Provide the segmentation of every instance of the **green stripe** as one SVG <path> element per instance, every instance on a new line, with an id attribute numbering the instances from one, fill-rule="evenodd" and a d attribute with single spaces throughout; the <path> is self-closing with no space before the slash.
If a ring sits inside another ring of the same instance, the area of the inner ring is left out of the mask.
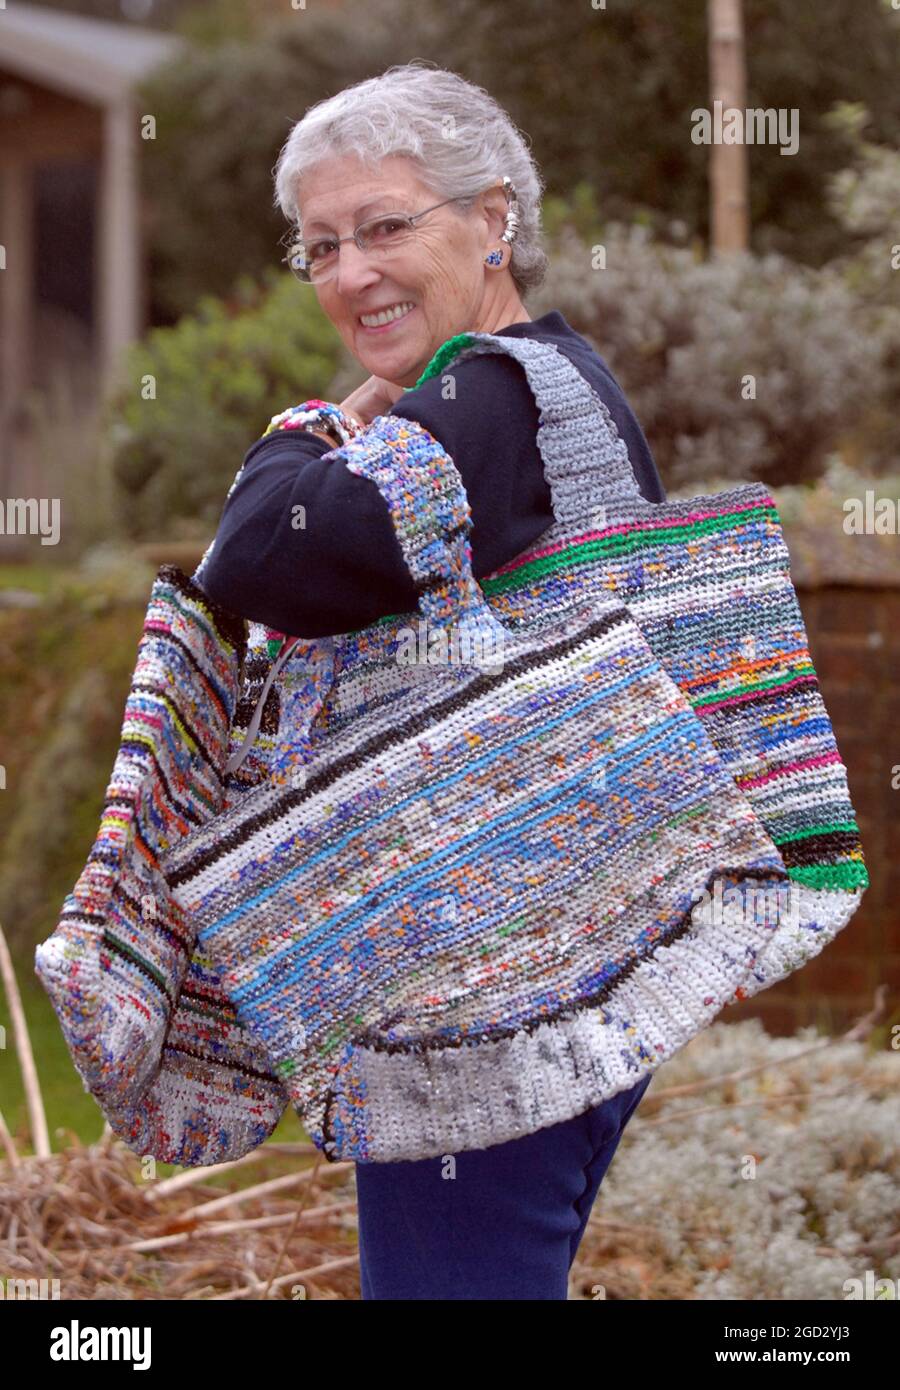
<path id="1" fill-rule="evenodd" d="M 869 886 L 869 878 L 865 865 L 858 862 L 850 862 L 845 864 L 831 865 L 798 866 L 787 869 L 789 878 L 812 888 L 826 888 L 849 889 Z"/>
<path id="2" fill-rule="evenodd" d="M 807 829 L 793 833 L 786 837 L 773 840 L 777 844 L 789 843 L 816 835 L 843 831 L 859 833 L 859 827 L 853 822 L 845 822 L 814 826 Z"/>
<path id="3" fill-rule="evenodd" d="M 670 817 L 666 821 L 667 828 L 674 828 L 689 820 L 704 816 L 708 813 L 709 809 L 708 803 L 702 802 Z"/>
<path id="4" fill-rule="evenodd" d="M 205 755 L 200 745 L 191 739 L 168 698 L 160 692 L 156 692 L 159 698 L 169 707 L 176 725 L 182 732 L 184 741 L 193 747 L 197 754 L 205 759 Z M 157 756 L 162 750 L 157 747 L 152 735 L 134 732 L 128 734 L 128 742 L 143 744 L 152 755 Z M 192 780 L 190 786 L 192 792 L 212 813 L 218 809 L 214 800 L 200 788 L 196 782 Z M 171 803 L 173 809 L 177 814 L 177 808 Z"/>
<path id="5" fill-rule="evenodd" d="M 665 543 L 676 543 L 699 534 L 733 529 L 751 519 L 760 519 L 769 514 L 778 515 L 774 507 L 760 506 L 733 516 L 712 518 L 705 522 L 633 532 L 629 535 L 585 542 L 574 542 L 551 554 L 518 566 L 510 572 L 477 581 L 485 597 L 522 587 L 531 581 L 573 564 L 588 564 L 618 555 L 627 555 L 640 549 L 650 539 L 657 538 Z M 378 619 L 371 627 L 388 626 L 409 615 L 403 613 L 386 615 Z M 739 573 L 758 575 L 759 565 L 742 568 Z M 354 636 L 367 629 L 352 629 L 347 635 Z M 688 590 L 694 589 L 694 581 L 689 581 L 683 587 Z"/>
<path id="6" fill-rule="evenodd" d="M 416 389 L 432 376 L 436 376 L 447 363 L 457 357 L 475 341 L 469 333 L 463 333 L 450 338 L 435 353 L 419 378 L 412 389 Z"/>
<path id="7" fill-rule="evenodd" d="M 759 681 L 703 698 L 694 699 L 688 696 L 691 706 L 696 709 L 726 700 L 736 695 L 752 693 L 763 690 L 777 688 L 796 675 L 817 674 L 811 662 L 804 662 L 799 665 L 791 667 L 781 676 L 765 681 Z"/>
<path id="8" fill-rule="evenodd" d="M 107 927 L 104 934 L 120 953 L 148 972 L 158 984 L 163 995 L 168 999 L 168 993 L 165 979 L 162 973 L 146 959 L 122 941 Z"/>
<path id="9" fill-rule="evenodd" d="M 647 546 L 648 542 L 674 544 L 699 536 L 736 529 L 751 520 L 760 520 L 776 513 L 774 507 L 760 506 L 733 514 L 713 517 L 684 525 L 674 524 L 662 527 L 634 529 L 623 535 L 617 535 L 591 541 L 575 542 L 548 556 L 540 557 L 505 574 L 479 581 L 482 590 L 487 594 L 518 586 L 536 577 L 559 568 L 563 563 L 586 563 L 599 559 L 631 554 Z"/>

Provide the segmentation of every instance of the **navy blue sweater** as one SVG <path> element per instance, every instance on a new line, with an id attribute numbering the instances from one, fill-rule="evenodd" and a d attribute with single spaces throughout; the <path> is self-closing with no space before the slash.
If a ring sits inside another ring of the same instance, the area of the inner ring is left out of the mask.
<path id="1" fill-rule="evenodd" d="M 355 475 L 336 461 L 321 461 L 333 446 L 307 432 L 277 430 L 255 442 L 247 452 L 242 479 L 225 505 L 201 586 L 211 598 L 240 615 L 290 635 L 308 638 L 354 631 L 386 615 L 412 612 L 417 606 L 415 587 L 405 566 L 386 504 L 373 481 Z M 536 442 L 539 413 L 522 367 L 508 355 L 485 354 L 454 364 L 455 400 L 444 400 L 440 375 L 405 393 L 388 412 L 424 425 L 453 458 L 465 485 L 472 516 L 472 568 L 478 580 L 525 551 L 553 522 L 551 500 Z M 665 501 L 665 494 L 646 439 L 608 365 L 556 310 L 538 319 L 498 329 L 499 335 L 534 338 L 553 343 L 566 354 L 607 404 L 626 445 L 639 488 L 648 501 Z M 291 525 L 298 514 L 306 521 L 302 528 Z"/>

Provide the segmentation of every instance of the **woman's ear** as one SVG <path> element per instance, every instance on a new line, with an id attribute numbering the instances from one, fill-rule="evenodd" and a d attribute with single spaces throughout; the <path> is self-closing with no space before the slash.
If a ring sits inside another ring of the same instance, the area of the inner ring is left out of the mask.
<path id="1" fill-rule="evenodd" d="M 483 208 L 487 226 L 486 246 L 495 246 L 501 235 L 506 229 L 509 206 L 506 195 L 502 187 L 498 185 L 482 193 L 483 203 Z"/>

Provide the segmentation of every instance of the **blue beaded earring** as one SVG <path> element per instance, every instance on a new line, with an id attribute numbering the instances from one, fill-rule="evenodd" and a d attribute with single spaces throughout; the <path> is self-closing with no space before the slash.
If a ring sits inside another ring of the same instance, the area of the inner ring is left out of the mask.
<path id="1" fill-rule="evenodd" d="M 501 264 L 503 259 L 502 251 L 498 249 L 489 253 L 489 255 L 485 257 L 485 263 L 489 265 L 496 266 Z"/>

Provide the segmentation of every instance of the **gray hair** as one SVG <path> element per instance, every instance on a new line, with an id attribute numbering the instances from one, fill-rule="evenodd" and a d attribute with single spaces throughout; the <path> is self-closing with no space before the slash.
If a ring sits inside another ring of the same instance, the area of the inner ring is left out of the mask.
<path id="1" fill-rule="evenodd" d="M 421 180 L 440 198 L 460 198 L 451 208 L 470 209 L 478 194 L 509 176 L 515 188 L 519 206 L 519 223 L 509 267 L 520 295 L 542 284 L 549 262 L 541 243 L 541 200 L 544 184 L 523 135 L 486 90 L 427 60 L 420 59 L 390 67 L 379 76 L 359 82 L 316 104 L 292 127 L 275 167 L 275 204 L 303 235 L 296 195 L 299 180 L 315 165 L 336 155 L 353 154 L 374 169 L 386 155 L 405 155 L 419 163 Z"/>

